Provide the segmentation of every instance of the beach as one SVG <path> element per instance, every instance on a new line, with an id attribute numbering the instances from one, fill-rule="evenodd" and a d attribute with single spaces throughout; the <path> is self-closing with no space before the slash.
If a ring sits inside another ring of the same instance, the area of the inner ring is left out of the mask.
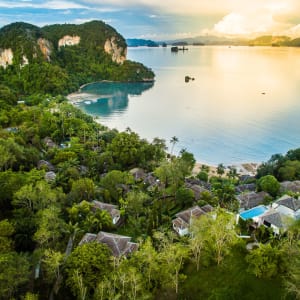
<path id="1" fill-rule="evenodd" d="M 229 166 L 225 166 L 225 173 L 229 171 L 229 167 L 232 167 L 236 169 L 238 174 L 240 175 L 244 175 L 255 176 L 256 174 L 257 168 L 261 165 L 258 163 L 240 163 L 238 164 L 233 164 Z M 217 170 L 217 166 L 213 165 L 209 165 L 205 163 L 201 162 L 196 162 L 192 172 L 192 175 L 197 175 L 201 170 L 202 166 L 208 166 L 209 168 L 209 176 L 213 176 L 218 175 Z"/>

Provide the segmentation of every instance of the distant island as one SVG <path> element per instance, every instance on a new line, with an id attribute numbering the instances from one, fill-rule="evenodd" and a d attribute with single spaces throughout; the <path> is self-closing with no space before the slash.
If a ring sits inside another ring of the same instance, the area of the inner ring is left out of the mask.
<path id="1" fill-rule="evenodd" d="M 137 47 L 141 46 L 152 47 L 159 47 L 159 44 L 156 42 L 151 40 L 139 39 L 126 39 L 127 46 L 130 47 Z"/>
<path id="2" fill-rule="evenodd" d="M 264 35 L 253 39 L 239 38 L 234 37 L 228 38 L 229 37 L 211 36 L 199 36 L 190 38 L 186 38 L 178 40 L 172 40 L 164 41 L 168 44 L 174 45 L 176 46 L 181 45 L 193 45 L 197 46 L 210 45 L 221 45 L 244 46 L 271 46 L 275 47 L 277 46 L 296 47 L 300 47 L 300 38 L 295 38 L 293 39 L 287 36 Z"/>

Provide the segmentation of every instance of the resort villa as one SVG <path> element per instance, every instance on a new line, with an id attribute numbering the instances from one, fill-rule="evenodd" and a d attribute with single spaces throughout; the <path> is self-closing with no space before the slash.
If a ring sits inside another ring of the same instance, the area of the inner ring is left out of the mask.
<path id="1" fill-rule="evenodd" d="M 199 206 L 195 206 L 186 210 L 183 211 L 176 214 L 176 218 L 172 221 L 173 229 L 181 236 L 187 235 L 189 232 L 189 228 L 191 224 L 193 218 L 198 218 L 201 216 L 213 211 L 213 207 L 211 205 L 207 204 L 208 205 L 203 206 L 200 208 Z"/>
<path id="2" fill-rule="evenodd" d="M 85 244 L 83 243 L 96 242 L 101 243 L 107 245 L 108 247 L 111 251 L 113 256 L 118 257 L 124 256 L 126 257 L 138 249 L 138 244 L 136 243 L 131 242 L 131 237 L 115 234 L 100 231 L 98 234 L 86 233 L 83 237 L 79 244 L 80 245 Z"/>
<path id="3" fill-rule="evenodd" d="M 237 215 L 237 223 L 240 217 L 244 221 L 252 219 L 254 224 L 258 227 L 262 225 L 273 229 L 274 233 L 279 234 L 280 232 L 285 230 L 288 220 L 289 219 L 295 220 L 300 218 L 300 200 L 292 197 L 288 195 L 285 195 L 280 198 L 274 202 L 269 205 L 260 205 L 252 208 L 248 210 L 244 210 Z"/>
<path id="4" fill-rule="evenodd" d="M 108 212 L 112 219 L 113 224 L 115 225 L 119 222 L 120 218 L 120 211 L 118 210 L 116 205 L 112 205 L 112 204 L 105 203 L 95 200 L 92 201 L 92 206 L 94 210 L 101 209 L 99 210 L 104 210 Z"/>

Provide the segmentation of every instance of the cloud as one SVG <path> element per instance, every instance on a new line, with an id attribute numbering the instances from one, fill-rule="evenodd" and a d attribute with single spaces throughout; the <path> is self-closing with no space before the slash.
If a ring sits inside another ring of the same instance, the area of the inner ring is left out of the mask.
<path id="1" fill-rule="evenodd" d="M 114 26 L 119 30 L 130 36 L 137 36 L 142 33 L 147 35 L 156 34 L 168 34 L 173 36 L 180 32 L 190 33 L 192 35 L 198 35 L 204 32 L 212 34 L 244 34 L 249 35 L 255 33 L 262 34 L 290 32 L 292 34 L 299 32 L 300 16 L 300 0 L 196 0 L 98 0 L 0 0 L 0 10 L 8 15 L 9 22 L 14 22 L 16 18 L 11 17 L 13 11 L 19 18 L 21 11 L 28 22 L 29 13 L 33 14 L 32 22 L 45 22 L 49 23 L 58 22 L 70 22 L 74 21 L 82 23 L 81 16 L 89 20 L 94 19 L 106 19 L 111 23 L 113 19 Z"/>
<path id="2" fill-rule="evenodd" d="M 271 30 L 276 26 L 274 22 L 271 14 L 264 13 L 259 15 L 255 13 L 242 14 L 233 12 L 227 15 L 220 21 L 214 25 L 214 30 L 218 33 L 236 35 L 249 35 L 255 33 L 265 33 Z"/>
<path id="3" fill-rule="evenodd" d="M 297 4 L 297 0 L 251 0 L 253 1 L 245 0 L 197 0 L 163 0 L 122 0 L 82 0 L 82 3 L 96 5 L 94 6 L 106 4 L 111 6 L 128 7 L 135 7 L 139 6 L 150 7 L 154 9 L 162 10 L 165 12 L 179 14 L 203 14 L 201 15 L 210 14 L 218 14 L 220 13 L 224 15 L 228 14 L 234 11 L 238 12 L 252 10 L 258 10 L 268 8 L 275 10 L 279 10 L 291 8 L 292 10 Z"/>
<path id="4" fill-rule="evenodd" d="M 26 0 L 27 1 L 21 0 L 23 1 L 0 1 L 0 7 L 5 8 L 25 8 L 46 9 L 51 9 L 55 10 L 66 9 L 84 9 L 88 8 L 88 7 L 78 3 L 69 1 L 57 1 L 55 0 L 39 2 L 37 1 L 34 2 Z"/>
<path id="5" fill-rule="evenodd" d="M 297 25 L 290 28 L 284 32 L 284 34 L 290 36 L 290 37 L 295 38 L 300 36 L 300 24 L 297 24 Z"/>

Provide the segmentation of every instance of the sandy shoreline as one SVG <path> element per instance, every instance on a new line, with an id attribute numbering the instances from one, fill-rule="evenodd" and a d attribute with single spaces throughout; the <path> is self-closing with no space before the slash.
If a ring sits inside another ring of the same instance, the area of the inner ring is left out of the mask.
<path id="1" fill-rule="evenodd" d="M 67 100 L 73 105 L 75 105 L 79 103 L 80 102 L 85 101 L 88 99 L 93 102 L 93 101 L 97 101 L 99 97 L 99 95 L 93 95 L 89 93 L 84 93 L 80 92 L 80 88 L 78 92 L 74 92 L 66 96 Z M 240 163 L 238 164 L 232 164 L 231 167 L 235 167 L 237 171 L 238 174 L 243 175 L 255 176 L 256 174 L 257 168 L 258 168 L 260 164 L 258 163 Z M 194 168 L 192 172 L 193 175 L 197 175 L 200 172 L 202 165 L 208 166 L 209 168 L 209 176 L 212 176 L 217 175 L 217 166 L 198 161 L 197 161 Z M 225 169 L 228 170 L 228 168 Z"/>
<path id="2" fill-rule="evenodd" d="M 256 174 L 257 168 L 261 165 L 258 163 L 241 163 L 237 164 L 233 164 L 229 166 L 236 168 L 238 174 L 240 175 L 244 175 L 255 176 Z M 217 175 L 217 166 L 213 165 L 211 165 L 201 162 L 197 161 L 194 168 L 192 172 L 193 175 L 197 175 L 200 172 L 202 165 L 210 167 L 209 168 L 209 176 L 212 176 Z M 226 171 L 230 170 L 226 167 L 225 171 Z"/>

